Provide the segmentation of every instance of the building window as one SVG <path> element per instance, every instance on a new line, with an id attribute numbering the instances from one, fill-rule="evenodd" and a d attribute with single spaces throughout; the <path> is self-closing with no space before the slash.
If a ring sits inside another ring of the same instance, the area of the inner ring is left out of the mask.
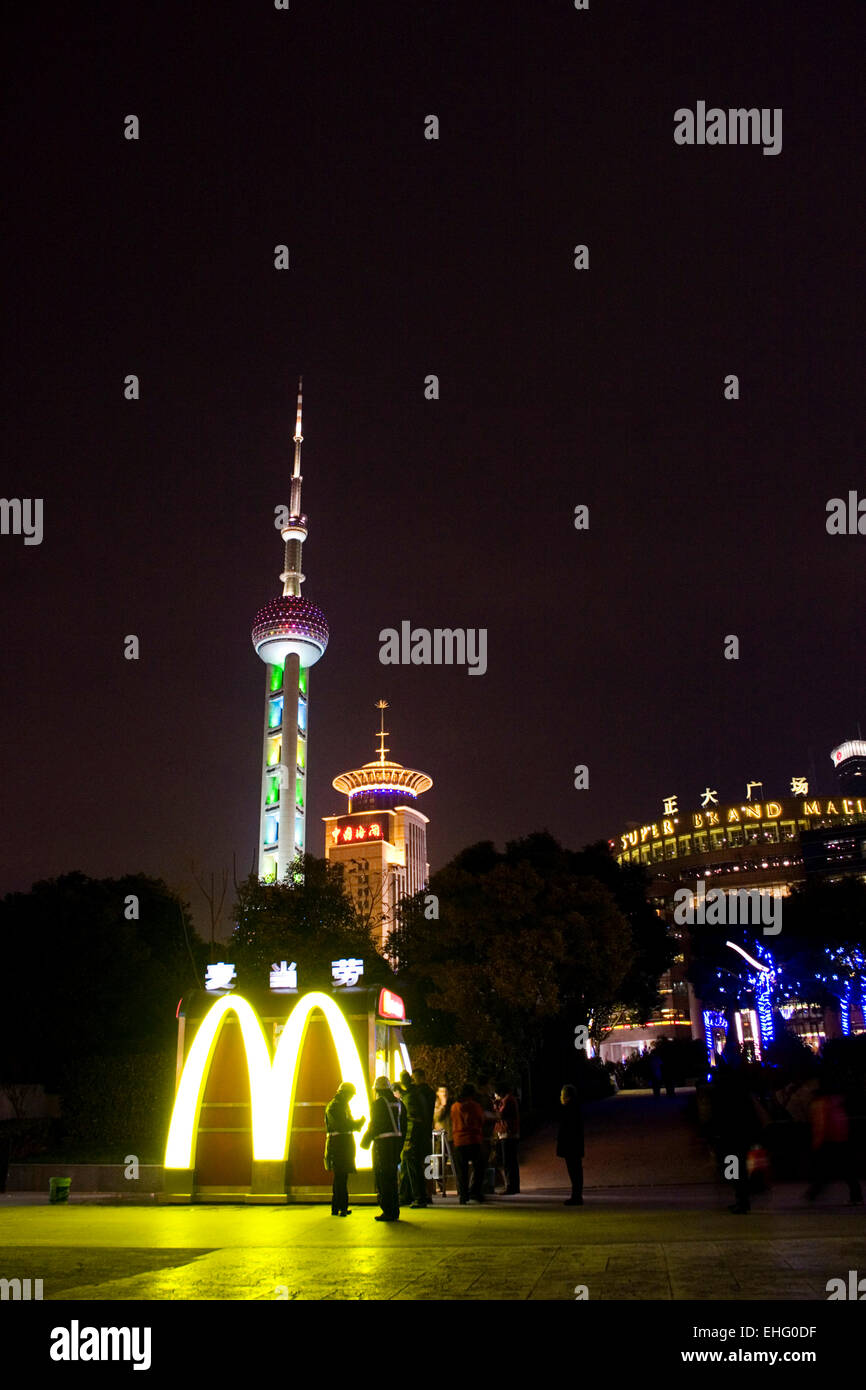
<path id="1" fill-rule="evenodd" d="M 691 854 L 691 835 L 684 835 L 679 837 L 678 842 L 680 856 Z"/>
<path id="2" fill-rule="evenodd" d="M 735 826 L 733 825 L 728 827 L 727 833 L 729 845 L 735 847 L 742 846 L 744 842 L 743 830 L 741 826 Z"/>
<path id="3" fill-rule="evenodd" d="M 782 840 L 791 841 L 796 838 L 796 831 L 794 821 L 782 821 L 779 827 Z"/>
<path id="4" fill-rule="evenodd" d="M 699 832 L 694 834 L 695 853 L 706 853 L 708 848 L 707 837 L 707 832 Z"/>
<path id="5" fill-rule="evenodd" d="M 652 845 L 652 862 L 655 863 L 664 860 L 664 848 L 661 841 L 654 841 Z"/>

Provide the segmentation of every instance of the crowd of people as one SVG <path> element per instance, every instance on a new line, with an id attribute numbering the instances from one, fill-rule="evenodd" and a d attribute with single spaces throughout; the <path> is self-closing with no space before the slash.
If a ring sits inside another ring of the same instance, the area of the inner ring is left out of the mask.
<path id="1" fill-rule="evenodd" d="M 735 1054 L 720 1057 L 711 1084 L 704 1092 L 704 1122 L 714 1147 L 722 1176 L 731 1184 L 734 1200 L 729 1209 L 738 1216 L 750 1213 L 752 1191 L 763 1188 L 771 1170 L 797 1177 L 804 1166 L 808 1174 L 807 1200 L 814 1201 L 832 1181 L 846 1184 L 851 1204 L 863 1203 L 857 1147 L 852 1135 L 852 1120 L 864 1111 L 863 1081 L 844 1074 L 826 1054 L 820 1063 L 785 1079 L 773 1069 L 745 1061 Z"/>
<path id="2" fill-rule="evenodd" d="M 447 1195 L 448 1167 L 454 1175 L 458 1205 L 481 1205 L 491 1190 L 507 1197 L 520 1193 L 520 1106 L 513 1089 L 506 1080 L 465 1083 L 453 1099 L 446 1085 L 433 1090 L 421 1068 L 392 1084 L 384 1075 L 376 1079 L 370 1117 L 353 1118 L 350 1106 L 356 1088 L 344 1082 L 326 1109 L 325 1167 L 333 1173 L 332 1215 L 349 1216 L 348 1176 L 355 1171 L 355 1136 L 362 1130 L 361 1147 L 372 1150 L 374 1176 L 381 1212 L 376 1221 L 398 1221 L 402 1205 L 419 1211 Z M 698 1110 L 717 1156 L 721 1175 L 731 1186 L 734 1200 L 729 1209 L 739 1215 L 751 1211 L 751 1193 L 764 1184 L 771 1167 L 783 1174 L 786 1157 L 799 1152 L 797 1171 L 808 1171 L 807 1199 L 813 1200 L 833 1181 L 846 1183 L 851 1204 L 863 1202 L 857 1147 L 852 1137 L 852 1117 L 864 1114 L 864 1081 L 845 1076 L 829 1056 L 784 1081 L 778 1069 L 763 1067 L 732 1053 L 719 1057 L 710 1085 L 698 1088 Z M 581 1102 L 575 1087 L 567 1084 L 561 1091 L 556 1154 L 563 1159 L 571 1186 L 567 1206 L 583 1206 L 584 1129 Z"/>
<path id="3" fill-rule="evenodd" d="M 359 1142 L 364 1149 L 372 1148 L 373 1168 L 381 1214 L 374 1219 L 385 1222 L 398 1220 L 401 1205 L 420 1210 L 431 1205 L 435 1194 L 446 1196 L 447 1165 L 453 1170 L 459 1205 L 483 1204 L 488 1170 L 501 1177 L 503 1196 L 520 1192 L 519 1148 L 520 1130 L 519 1103 L 510 1085 L 504 1079 L 492 1087 L 486 1077 L 476 1085 L 467 1082 L 454 1100 L 444 1085 L 434 1092 L 421 1068 L 411 1074 L 405 1070 L 395 1084 L 383 1076 L 376 1078 L 370 1120 L 352 1118 L 349 1104 L 356 1093 L 352 1083 L 343 1083 L 326 1109 L 325 1167 L 333 1173 L 332 1214 L 341 1217 L 349 1216 L 348 1176 L 355 1171 L 355 1133 L 367 1126 Z"/>

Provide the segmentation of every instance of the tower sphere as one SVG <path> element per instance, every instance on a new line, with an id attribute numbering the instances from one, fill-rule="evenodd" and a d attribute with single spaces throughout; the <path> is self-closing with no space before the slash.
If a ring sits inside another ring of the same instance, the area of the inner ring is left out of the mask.
<path id="1" fill-rule="evenodd" d="M 288 654 L 297 654 L 302 668 L 310 667 L 318 661 L 325 652 L 329 637 L 328 623 L 321 609 L 309 600 L 300 596 L 288 595 L 274 598 L 257 613 L 252 629 L 252 642 L 259 657 L 269 665 L 283 666 Z"/>

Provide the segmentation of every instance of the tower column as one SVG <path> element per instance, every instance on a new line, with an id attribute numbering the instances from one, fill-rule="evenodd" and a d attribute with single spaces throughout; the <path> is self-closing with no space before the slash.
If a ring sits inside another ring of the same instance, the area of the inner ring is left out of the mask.
<path id="1" fill-rule="evenodd" d="M 307 535 L 307 519 L 301 511 L 301 386 L 299 382 L 294 461 L 291 485 L 291 513 L 281 531 L 285 546 L 282 595 L 257 612 L 251 636 L 257 654 L 266 663 L 267 671 L 259 856 L 259 877 L 283 882 L 295 858 L 305 853 L 309 669 L 325 652 L 329 634 L 326 618 L 318 607 L 300 595 L 303 542 Z"/>
<path id="2" fill-rule="evenodd" d="M 284 878 L 296 853 L 304 853 L 305 787 L 298 786 L 299 702 L 300 660 L 297 653 L 288 653 L 284 668 L 283 743 L 282 748 L 280 837 L 278 863 L 279 880 Z M 300 790 L 301 814 L 300 836 L 296 833 L 298 792 Z"/>

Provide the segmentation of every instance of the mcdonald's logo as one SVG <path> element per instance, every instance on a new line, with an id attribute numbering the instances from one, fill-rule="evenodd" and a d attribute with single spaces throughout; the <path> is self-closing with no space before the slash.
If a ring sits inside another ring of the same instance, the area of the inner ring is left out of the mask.
<path id="1" fill-rule="evenodd" d="M 177 1091 L 166 1148 L 165 1168 L 192 1170 L 201 1105 L 222 1026 L 229 1013 L 235 1013 L 241 1030 L 249 1077 L 252 1120 L 252 1154 L 255 1161 L 283 1161 L 287 1156 L 300 1060 L 311 1015 L 318 1008 L 325 1016 L 337 1054 L 342 1079 L 353 1083 L 357 1091 L 349 1106 L 354 1119 L 371 1114 L 367 1073 L 350 1028 L 336 1002 L 321 992 L 312 992 L 299 999 L 280 1036 L 273 1059 L 259 1018 L 252 1006 L 242 997 L 226 994 L 217 1000 L 202 1020 L 187 1057 Z M 372 1168 L 372 1151 L 362 1149 L 356 1133 L 356 1165 L 359 1170 Z"/>

